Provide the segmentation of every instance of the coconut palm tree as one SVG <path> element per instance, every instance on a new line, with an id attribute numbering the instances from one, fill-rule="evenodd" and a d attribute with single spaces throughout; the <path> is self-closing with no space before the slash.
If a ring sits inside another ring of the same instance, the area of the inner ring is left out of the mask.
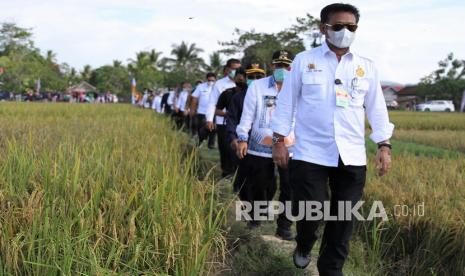
<path id="1" fill-rule="evenodd" d="M 204 67 L 204 60 L 198 55 L 204 50 L 197 47 L 195 43 L 190 44 L 186 42 L 182 41 L 180 45 L 173 45 L 173 50 L 172 48 L 171 54 L 174 58 L 168 58 L 166 59 L 170 65 L 173 70 L 179 70 L 183 71 L 187 74 L 192 74 L 199 71 L 201 67 Z"/>
<path id="2" fill-rule="evenodd" d="M 92 69 L 90 65 L 85 65 L 83 68 L 83 69 L 80 73 L 82 80 L 87 81 L 87 83 L 90 79 L 92 74 Z"/>
<path id="3" fill-rule="evenodd" d="M 216 51 L 209 55 L 209 64 L 206 65 L 205 68 L 206 71 L 215 73 L 218 77 L 222 71 L 223 62 L 221 59 L 220 52 L 218 51 Z"/>
<path id="4" fill-rule="evenodd" d="M 51 50 L 47 50 L 46 54 L 46 58 L 45 56 L 47 62 L 51 64 L 55 64 L 56 62 L 56 53 L 55 53 Z"/>
<path id="5" fill-rule="evenodd" d="M 112 63 L 113 67 L 118 68 L 122 66 L 122 62 L 118 60 L 113 60 L 113 65 Z"/>

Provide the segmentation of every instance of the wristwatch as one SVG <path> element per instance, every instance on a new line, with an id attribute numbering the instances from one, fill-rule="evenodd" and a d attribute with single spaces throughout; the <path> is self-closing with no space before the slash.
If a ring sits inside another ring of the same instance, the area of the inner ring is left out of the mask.
<path id="1" fill-rule="evenodd" d="M 378 149 L 380 149 L 382 147 L 387 147 L 392 150 L 392 145 L 388 143 L 379 143 L 378 145 Z"/>
<path id="2" fill-rule="evenodd" d="M 240 135 L 239 134 L 238 139 L 239 144 L 240 142 L 244 142 L 247 143 L 248 141 L 248 137 Z"/>
<path id="3" fill-rule="evenodd" d="M 272 145 L 274 145 L 279 143 L 283 143 L 284 141 L 284 137 L 280 137 L 276 136 L 273 135 L 272 140 Z"/>

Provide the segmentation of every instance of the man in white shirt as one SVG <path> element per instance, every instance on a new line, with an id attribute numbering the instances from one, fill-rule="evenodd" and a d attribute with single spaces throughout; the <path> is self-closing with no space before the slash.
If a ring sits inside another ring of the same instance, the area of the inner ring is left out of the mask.
<path id="1" fill-rule="evenodd" d="M 389 170 L 391 161 L 391 146 L 389 142 L 394 126 L 389 121 L 387 109 L 381 88 L 378 73 L 373 62 L 353 52 L 349 48 L 354 39 L 360 12 L 356 7 L 346 4 L 332 4 L 322 9 L 320 29 L 327 39 L 321 46 L 298 54 L 292 63 L 290 75 L 286 79 L 279 95 L 276 109 L 272 121 L 272 128 L 274 132 L 273 158 L 279 166 L 286 167 L 288 162 L 288 154 L 282 138 L 291 132 L 291 126 L 295 123 L 296 144 L 293 150 L 293 157 L 289 167 L 294 206 L 303 201 L 314 201 L 323 202 L 326 198 L 326 189 L 328 181 L 331 190 L 330 211 L 331 215 L 337 215 L 339 201 L 349 202 L 353 206 L 361 199 L 366 178 L 365 123 L 365 112 L 372 130 L 370 137 L 379 146 L 375 162 L 381 176 Z M 339 220 L 326 222 L 319 257 L 317 264 L 320 275 L 342 275 L 342 268 L 348 254 L 350 238 L 353 230 L 353 217 L 348 221 Z M 300 268 L 306 267 L 310 261 L 310 252 L 317 238 L 316 233 L 318 222 L 304 219 L 297 221 L 297 246 L 293 256 L 294 264 Z"/>
<path id="2" fill-rule="evenodd" d="M 198 144 L 201 145 L 203 141 L 208 138 L 208 146 L 210 149 L 214 147 L 214 142 L 215 132 L 207 129 L 206 122 L 206 114 L 208 107 L 210 94 L 215 83 L 216 77 L 214 73 L 210 72 L 206 74 L 206 81 L 198 85 L 192 95 L 191 108 L 190 114 L 192 119 L 196 121 L 197 130 L 198 138 Z"/>
<path id="3" fill-rule="evenodd" d="M 214 131 L 216 125 L 218 140 L 218 147 L 220 155 L 220 159 L 222 172 L 222 176 L 225 177 L 234 173 L 234 165 L 232 160 L 231 151 L 227 142 L 227 132 L 223 116 L 216 116 L 215 124 L 213 120 L 215 116 L 216 107 L 220 94 L 226 90 L 235 86 L 234 78 L 235 74 L 235 70 L 241 66 L 239 59 L 229 59 L 226 64 L 226 76 L 216 82 L 210 94 L 208 106 L 206 113 L 207 128 L 211 131 Z"/>
<path id="4" fill-rule="evenodd" d="M 175 111 L 173 109 L 175 98 L 176 93 L 174 89 L 171 89 L 168 93 L 167 101 L 166 104 L 165 108 L 165 112 L 169 115 Z"/>
<path id="5" fill-rule="evenodd" d="M 161 91 L 156 91 L 152 103 L 152 109 L 154 110 L 158 113 L 162 113 L 161 100 L 162 100 Z"/>
<path id="6" fill-rule="evenodd" d="M 245 175 L 245 180 L 243 187 L 240 191 L 241 200 L 250 202 L 252 206 L 254 201 L 272 201 L 276 191 L 275 165 L 272 159 L 272 140 L 273 132 L 270 125 L 276 105 L 276 98 L 280 91 L 284 80 L 289 70 L 293 58 L 292 53 L 286 50 L 280 50 L 273 53 L 271 67 L 274 75 L 253 81 L 248 88 L 243 105 L 243 109 L 240 122 L 236 129 L 238 139 L 237 154 L 239 159 L 243 160 L 241 164 Z M 279 185 L 280 189 L 279 201 L 285 206 L 285 202 L 291 200 L 291 193 L 289 183 L 289 174 L 287 168 L 278 168 L 280 179 Z M 284 211 L 278 218 L 276 235 L 284 240 L 290 240 L 294 238 L 291 230 L 292 222 L 285 215 Z M 294 141 L 293 133 L 286 138 L 286 146 L 289 147 L 293 145 Z M 255 226 L 259 226 L 259 221 L 252 220 L 248 225 Z M 253 214 L 253 207 L 250 214 Z"/>
<path id="7" fill-rule="evenodd" d="M 145 108 L 148 100 L 149 95 L 148 92 L 147 88 L 144 88 L 144 93 L 141 101 L 139 102 L 139 106 L 143 108 Z"/>
<path id="8" fill-rule="evenodd" d="M 177 97 L 176 112 L 178 113 L 179 119 L 179 125 L 181 128 L 183 124 L 186 129 L 189 127 L 189 123 L 188 118 L 189 110 L 188 101 L 192 88 L 191 84 L 187 82 L 183 82 L 182 85 L 182 90 L 179 94 L 178 99 Z"/>

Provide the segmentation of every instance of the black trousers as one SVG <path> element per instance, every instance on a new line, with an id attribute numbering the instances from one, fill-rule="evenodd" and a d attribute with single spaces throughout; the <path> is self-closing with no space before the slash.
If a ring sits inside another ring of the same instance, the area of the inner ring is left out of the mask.
<path id="1" fill-rule="evenodd" d="M 203 114 L 196 114 L 195 118 L 197 122 L 196 122 L 198 138 L 199 145 L 201 145 L 204 140 L 208 139 L 208 147 L 210 148 L 214 147 L 215 141 L 215 137 L 216 131 L 209 131 L 206 126 L 206 116 Z"/>
<path id="2" fill-rule="evenodd" d="M 167 105 L 165 105 L 164 108 L 165 108 L 164 111 L 166 115 L 171 115 L 172 111 L 171 106 Z"/>
<path id="3" fill-rule="evenodd" d="M 339 157 L 338 167 L 328 167 L 302 161 L 293 160 L 290 164 L 290 179 L 293 201 L 293 209 L 298 206 L 298 201 L 318 201 L 322 203 L 328 198 L 327 186 L 328 182 L 331 193 L 330 204 L 330 215 L 337 215 L 338 207 L 338 201 L 351 201 L 353 206 L 361 199 L 365 183 L 366 173 L 366 166 L 345 166 Z M 342 268 L 349 252 L 349 242 L 353 231 L 354 223 L 354 218 L 349 221 L 327 221 L 325 227 L 317 264 L 320 276 L 342 276 Z M 298 248 L 305 251 L 311 250 L 317 238 L 316 232 L 320 221 L 307 221 L 304 219 L 297 222 L 297 235 L 296 239 Z M 296 214 L 295 209 L 292 213 Z"/>
<path id="4" fill-rule="evenodd" d="M 254 201 L 272 201 L 277 190 L 277 183 L 275 173 L 275 165 L 272 158 L 263 157 L 247 154 L 243 160 L 241 160 L 236 178 L 238 181 L 234 183 L 234 188 L 239 190 L 239 195 L 242 201 L 247 201 L 253 204 Z M 291 190 L 289 182 L 289 173 L 288 169 L 283 169 L 278 167 L 279 176 L 280 178 L 279 193 L 279 201 L 285 205 L 286 201 L 291 201 Z M 292 223 L 288 218 L 287 220 L 285 213 L 280 214 L 277 220 L 278 227 L 286 229 L 291 227 Z M 253 207 L 250 214 L 251 216 L 253 213 Z"/>
<path id="5" fill-rule="evenodd" d="M 222 174 L 223 177 L 229 175 L 234 174 L 235 170 L 233 159 L 231 155 L 232 151 L 231 152 L 230 146 L 227 141 L 227 137 L 226 126 L 224 125 L 217 125 L 218 148 L 219 149 Z"/>
<path id="6" fill-rule="evenodd" d="M 177 111 L 173 111 L 171 117 L 172 119 L 175 123 L 177 128 L 180 129 L 183 127 L 184 121 L 185 120 L 184 117 L 183 113 L 181 111 L 175 112 Z"/>

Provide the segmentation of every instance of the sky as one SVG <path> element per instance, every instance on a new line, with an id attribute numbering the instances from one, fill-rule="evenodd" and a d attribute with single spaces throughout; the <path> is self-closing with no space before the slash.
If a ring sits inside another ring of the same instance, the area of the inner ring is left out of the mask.
<path id="1" fill-rule="evenodd" d="M 0 0 L 0 22 L 13 22 L 22 27 L 32 28 L 35 43 L 42 51 L 51 50 L 57 54 L 57 59 L 79 69 L 88 63 L 94 68 L 111 63 L 116 59 L 125 63 L 139 51 L 155 49 L 163 52 L 163 56 L 170 56 L 172 44 L 178 44 L 182 41 L 194 43 L 206 51 L 202 55 L 206 60 L 209 53 L 222 48 L 217 41 L 228 41 L 234 39 L 234 29 L 249 30 L 254 29 L 259 32 L 277 32 L 292 25 L 297 17 L 303 17 L 307 12 L 316 17 L 324 6 L 334 2 L 317 0 L 225 0 L 221 1 L 207 0 L 172 0 L 168 1 L 148 0 Z M 357 36 L 352 48 L 356 52 L 375 61 L 382 80 L 408 84 L 416 83 L 423 77 L 437 68 L 437 63 L 451 52 L 461 59 L 465 59 L 465 26 L 463 17 L 465 13 L 465 2 L 456 0 L 401 0 L 379 1 L 358 0 L 347 2 L 359 7 L 361 15 Z"/>

